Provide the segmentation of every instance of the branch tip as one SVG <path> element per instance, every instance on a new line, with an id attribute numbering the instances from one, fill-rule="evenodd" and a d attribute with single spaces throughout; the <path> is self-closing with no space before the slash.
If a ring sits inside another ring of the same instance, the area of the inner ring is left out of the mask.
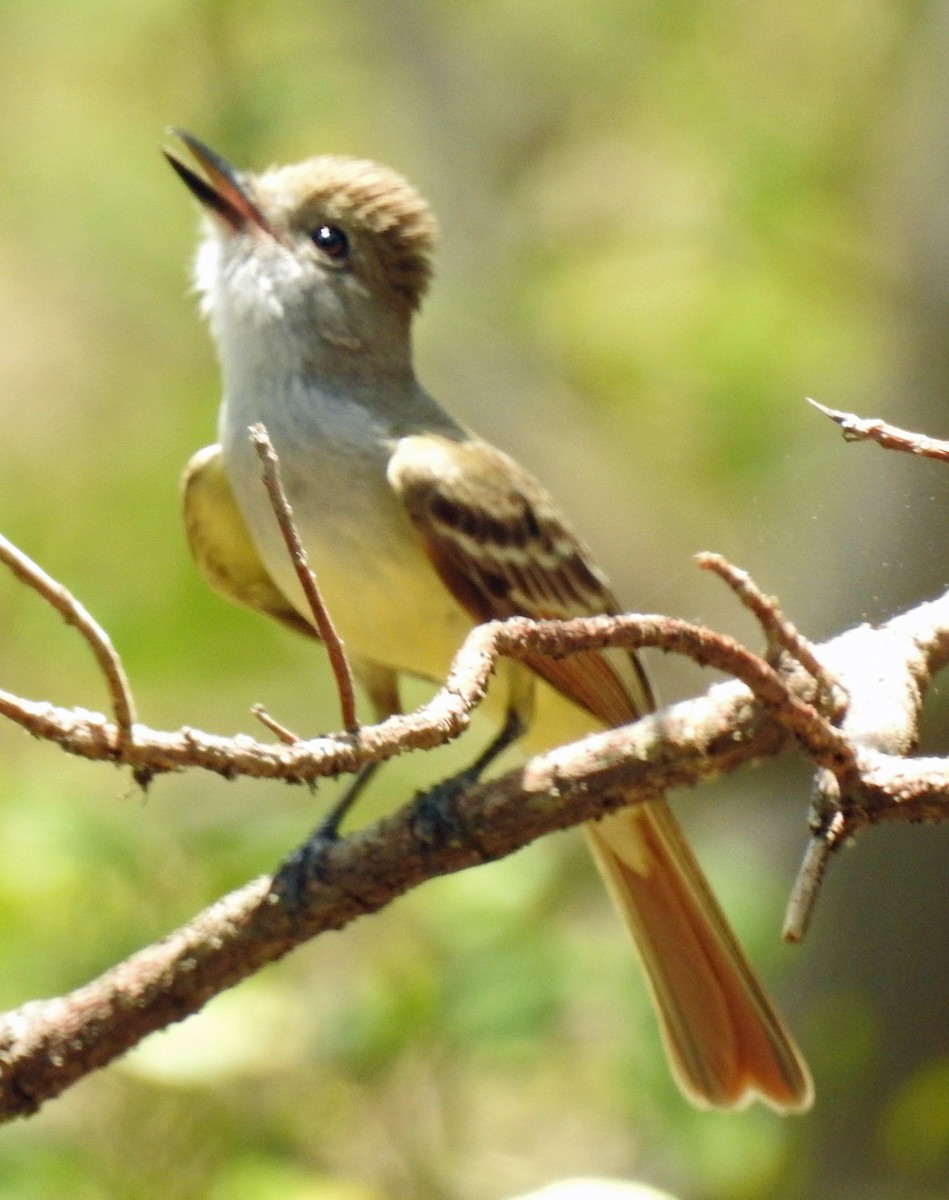
<path id="1" fill-rule="evenodd" d="M 892 425 L 878 418 L 862 418 L 854 414 L 827 407 L 808 397 L 806 401 L 841 427 L 845 441 L 872 440 L 882 448 L 934 459 L 943 462 L 949 462 L 949 442 L 933 438 Z"/>
<path id="2" fill-rule="evenodd" d="M 702 552 L 695 557 L 701 569 L 711 571 L 719 576 L 757 620 L 765 635 L 768 648 L 766 658 L 771 665 L 775 665 L 781 651 L 787 652 L 813 678 L 819 689 L 817 705 L 820 712 L 827 713 L 836 721 L 846 709 L 847 699 L 846 692 L 818 658 L 814 646 L 783 613 L 776 598 L 765 594 L 758 586 L 748 572 L 735 566 L 718 553 Z"/>
<path id="3" fill-rule="evenodd" d="M 258 703 L 251 706 L 250 712 L 268 731 L 272 733 L 283 743 L 289 745 L 294 745 L 303 740 L 298 735 L 272 717 L 266 710 L 263 705 Z"/>
<path id="4" fill-rule="evenodd" d="M 90 648 L 98 664 L 106 683 L 115 719 L 117 757 L 122 758 L 134 746 L 135 707 L 130 685 L 121 660 L 106 632 L 69 590 L 52 578 L 27 555 L 0 534 L 0 559 L 10 568 L 14 575 L 38 594 L 70 625 L 77 629 Z"/>

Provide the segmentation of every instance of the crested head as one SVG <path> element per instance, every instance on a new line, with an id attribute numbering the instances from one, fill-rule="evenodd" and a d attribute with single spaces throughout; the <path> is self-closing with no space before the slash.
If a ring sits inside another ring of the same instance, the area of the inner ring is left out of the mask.
<path id="1" fill-rule="evenodd" d="M 352 270 L 365 273 L 366 282 L 387 289 L 395 299 L 416 310 L 426 290 L 432 274 L 431 257 L 438 227 L 427 203 L 417 190 L 393 170 L 370 161 L 327 155 L 289 166 L 271 169 L 249 182 L 253 195 L 277 230 L 293 238 L 314 239 L 321 228 L 339 229 L 348 240 Z"/>
<path id="2" fill-rule="evenodd" d="M 391 318 L 405 325 L 421 303 L 432 273 L 431 256 L 436 237 L 436 222 L 424 198 L 396 172 L 373 162 L 337 156 L 320 156 L 294 165 L 272 168 L 258 175 L 237 172 L 198 143 L 210 185 L 172 157 L 172 163 L 208 211 L 207 232 L 196 261 L 196 283 L 216 333 L 225 325 L 269 326 L 274 320 L 298 329 L 306 327 L 337 345 L 366 349 Z"/>
<path id="3" fill-rule="evenodd" d="M 195 278 L 225 369 L 234 361 L 280 363 L 289 371 L 349 375 L 385 370 L 405 373 L 411 370 L 409 326 L 430 281 L 436 222 L 424 198 L 396 172 L 372 162 L 336 156 L 323 156 L 256 174 L 240 172 L 190 134 L 178 133 L 204 172 L 200 175 L 167 151 L 171 165 L 207 211 L 206 234 L 196 257 Z"/>

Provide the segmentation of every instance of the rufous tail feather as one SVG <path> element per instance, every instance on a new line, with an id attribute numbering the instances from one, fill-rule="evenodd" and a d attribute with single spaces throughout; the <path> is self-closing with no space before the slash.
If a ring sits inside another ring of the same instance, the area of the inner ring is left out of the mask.
<path id="1" fill-rule="evenodd" d="M 670 809 L 662 799 L 620 810 L 584 827 L 594 858 L 643 961 L 672 1069 L 684 1092 L 700 1107 L 741 1108 L 757 1097 L 780 1112 L 802 1112 L 812 1104 L 813 1090 L 808 1070 L 791 1037 L 771 1005 L 717 903 Z"/>

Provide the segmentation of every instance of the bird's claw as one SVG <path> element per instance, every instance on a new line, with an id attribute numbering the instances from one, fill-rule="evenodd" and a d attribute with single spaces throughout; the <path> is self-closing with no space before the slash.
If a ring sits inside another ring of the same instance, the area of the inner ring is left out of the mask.
<path id="1" fill-rule="evenodd" d="M 416 794 L 413 803 L 412 828 L 421 843 L 429 846 L 464 843 L 466 837 L 464 824 L 457 811 L 457 802 L 466 790 L 476 779 L 476 773 L 465 771 Z"/>
<path id="2" fill-rule="evenodd" d="M 286 858 L 275 872 L 272 889 L 293 913 L 299 912 L 304 906 L 309 888 L 312 883 L 325 881 L 327 875 L 326 866 L 326 854 L 339 840 L 338 829 L 330 819 L 320 824 L 309 839 Z"/>

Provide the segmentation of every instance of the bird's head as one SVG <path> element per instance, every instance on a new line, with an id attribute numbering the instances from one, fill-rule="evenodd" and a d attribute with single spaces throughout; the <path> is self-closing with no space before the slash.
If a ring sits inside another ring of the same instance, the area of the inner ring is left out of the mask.
<path id="1" fill-rule="evenodd" d="M 258 174 L 239 171 L 189 133 L 174 131 L 199 167 L 200 174 L 166 149 L 166 157 L 207 213 L 207 233 L 197 254 L 196 282 L 222 351 L 230 338 L 252 338 L 257 330 L 276 340 L 320 342 L 337 353 L 372 351 L 404 336 L 430 280 L 436 225 L 425 199 L 398 174 L 373 162 L 326 155 Z"/>

